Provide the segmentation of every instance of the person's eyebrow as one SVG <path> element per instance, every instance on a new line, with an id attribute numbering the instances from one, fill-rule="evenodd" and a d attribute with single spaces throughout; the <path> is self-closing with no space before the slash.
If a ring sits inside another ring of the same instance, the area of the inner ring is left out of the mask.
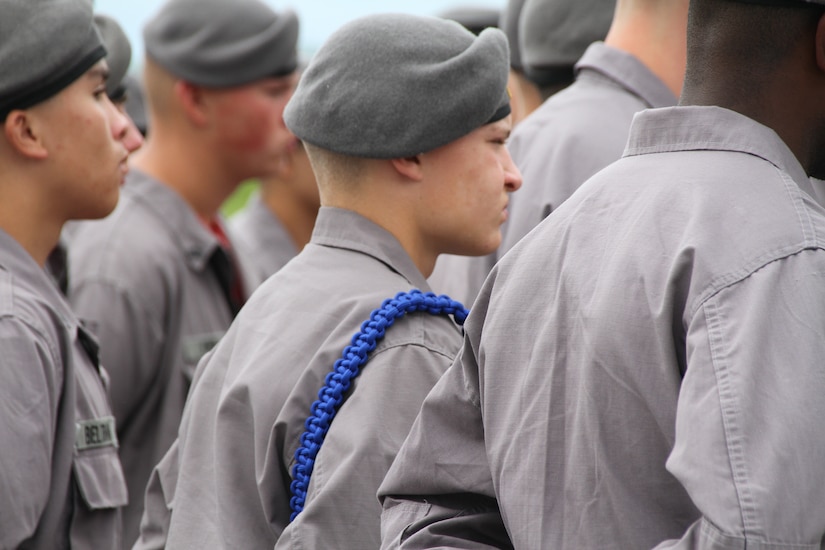
<path id="1" fill-rule="evenodd" d="M 110 74 L 109 68 L 98 66 L 94 67 L 88 71 L 87 75 L 89 78 L 98 79 L 102 80 L 104 82 L 108 81 Z"/>

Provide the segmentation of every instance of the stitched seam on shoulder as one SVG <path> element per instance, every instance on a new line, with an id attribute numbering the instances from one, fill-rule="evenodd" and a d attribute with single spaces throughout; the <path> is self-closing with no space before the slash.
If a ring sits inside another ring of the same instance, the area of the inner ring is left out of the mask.
<path id="1" fill-rule="evenodd" d="M 809 246 L 816 246 L 816 233 L 809 213 L 802 200 L 802 191 L 793 179 L 790 178 L 788 174 L 777 167 L 774 167 L 782 180 L 785 190 L 789 197 L 789 199 L 794 208 L 805 242 Z"/>
<path id="2" fill-rule="evenodd" d="M 723 321 L 714 303 L 709 301 L 705 306 L 705 315 L 708 331 L 712 365 L 717 383 L 717 388 L 728 457 L 741 515 L 744 534 L 747 539 L 750 532 L 757 531 L 757 521 L 754 500 L 748 485 L 748 476 L 744 448 L 742 442 L 743 434 L 738 420 L 741 414 L 737 407 L 736 396 L 731 385 L 730 370 L 727 360 L 721 357 L 721 338 Z"/>

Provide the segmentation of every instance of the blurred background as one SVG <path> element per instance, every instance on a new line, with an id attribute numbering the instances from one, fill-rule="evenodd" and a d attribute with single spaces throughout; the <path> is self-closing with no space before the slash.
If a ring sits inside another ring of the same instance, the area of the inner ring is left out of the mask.
<path id="1" fill-rule="evenodd" d="M 345 22 L 364 15 L 383 12 L 398 12 L 422 15 L 437 15 L 448 9 L 471 6 L 501 9 L 506 4 L 506 0 L 341 0 L 285 0 L 279 1 L 263 0 L 277 10 L 291 9 L 298 14 L 301 24 L 299 43 L 299 51 L 306 60 L 317 50 L 327 37 Z M 133 49 L 131 72 L 137 72 L 142 61 L 143 44 L 141 33 L 143 25 L 159 8 L 165 0 L 95 0 L 95 11 L 115 18 L 123 28 L 130 39 Z"/>
<path id="2" fill-rule="evenodd" d="M 508 0 L 297 0 L 262 0 L 278 11 L 290 9 L 296 12 L 300 21 L 300 30 L 298 47 L 300 58 L 307 62 L 328 37 L 343 24 L 358 17 L 375 13 L 390 12 L 410 13 L 419 15 L 440 16 L 451 10 L 463 11 L 467 8 L 502 10 Z M 144 25 L 160 8 L 166 0 L 94 0 L 95 12 L 111 16 L 121 25 L 132 45 L 132 57 L 129 73 L 139 77 L 143 61 L 143 47 L 142 30 Z M 224 215 L 231 216 L 243 208 L 258 184 L 254 179 L 243 183 L 222 207 Z"/>

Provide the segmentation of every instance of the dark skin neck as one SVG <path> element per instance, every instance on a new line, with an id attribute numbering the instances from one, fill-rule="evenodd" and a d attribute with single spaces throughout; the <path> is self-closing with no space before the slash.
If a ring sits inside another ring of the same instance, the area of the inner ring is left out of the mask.
<path id="1" fill-rule="evenodd" d="M 766 75 L 742 75 L 740 71 L 722 65 L 713 73 L 728 76 L 715 77 L 711 75 L 701 80 L 687 77 L 679 105 L 715 105 L 732 110 L 748 117 L 774 130 L 796 157 L 808 174 L 825 176 L 816 158 L 822 154 L 822 120 L 824 115 L 822 98 L 825 93 L 825 79 L 822 72 L 816 70 L 813 53 L 809 56 L 801 55 L 793 56 L 792 61 Z M 809 48 L 813 51 L 813 40 Z"/>

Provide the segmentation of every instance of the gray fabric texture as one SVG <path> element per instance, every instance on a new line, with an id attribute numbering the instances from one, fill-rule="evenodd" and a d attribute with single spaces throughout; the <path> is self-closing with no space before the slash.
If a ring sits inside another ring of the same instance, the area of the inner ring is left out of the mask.
<path id="1" fill-rule="evenodd" d="M 239 86 L 265 78 L 283 76 L 293 72 L 297 66 L 298 19 L 294 12 L 288 10 L 277 13 L 260 0 L 169 0 L 144 27 L 143 34 L 147 55 L 176 77 L 198 85 L 218 88 Z"/>
<path id="2" fill-rule="evenodd" d="M 0 117 L 4 118 L 11 110 L 27 108 L 49 98 L 70 84 L 105 55 L 105 49 L 93 23 L 92 4 L 87 0 L 4 0 L 0 6 L 0 38 Z"/>
<path id="3" fill-rule="evenodd" d="M 117 21 L 106 15 L 97 14 L 93 17 L 95 25 L 102 39 L 107 51 L 106 59 L 109 69 L 109 75 L 106 85 L 106 92 L 110 98 L 115 99 L 123 95 L 122 82 L 128 70 L 131 60 L 132 48 L 127 36 Z"/>
<path id="4" fill-rule="evenodd" d="M 140 540 L 134 549 L 185 548 L 233 549 L 238 548 L 373 549 L 378 547 L 380 507 L 374 495 L 428 392 L 451 363 L 461 341 L 459 329 L 449 318 L 421 313 L 407 314 L 386 331 L 338 412 L 317 458 L 303 513 L 289 526 L 290 472 L 306 418 L 324 380 L 363 321 L 386 299 L 413 288 L 429 291 L 425 280 L 398 241 L 387 231 L 351 211 L 325 207 L 320 209 L 311 242 L 288 264 L 267 280 L 253 295 L 216 348 L 198 366 L 176 444 L 155 469 L 148 487 Z"/>
<path id="5" fill-rule="evenodd" d="M 624 157 L 590 179 L 495 266 L 465 325 L 465 343 L 457 359 L 430 395 L 378 494 L 398 497 L 384 502 L 384 548 L 482 548 L 460 542 L 491 526 L 515 548 L 569 550 L 679 549 L 726 550 L 820 550 L 825 536 L 825 477 L 821 475 L 825 444 L 825 380 L 821 363 L 825 353 L 825 211 L 817 202 L 802 166 L 774 131 L 735 112 L 715 107 L 675 107 L 643 111 L 634 118 Z"/>
<path id="6" fill-rule="evenodd" d="M 449 143 L 492 121 L 509 113 L 509 97 L 506 89 L 509 72 L 509 50 L 506 37 L 499 29 L 486 29 L 477 37 L 457 23 L 444 19 L 396 14 L 379 14 L 358 19 L 345 25 L 331 36 L 312 59 L 283 115 L 290 130 L 302 140 L 325 149 L 346 155 L 370 158 L 398 158 L 419 154 Z"/>
<path id="7" fill-rule="evenodd" d="M 552 73 L 561 68 L 571 68 L 579 60 L 591 43 L 605 39 L 612 21 L 616 0 L 526 0 L 519 19 L 519 34 L 521 42 L 521 54 L 526 76 L 538 82 L 551 77 Z"/>
<path id="8" fill-rule="evenodd" d="M 6 233 L 0 229 L 0 354 L 3 358 L 0 373 L 0 542 L 2 549 L 80 550 L 118 549 L 121 541 L 120 514 L 127 500 L 127 488 L 115 444 L 110 440 L 96 449 L 77 444 L 77 424 L 86 421 L 96 422 L 112 416 L 104 369 L 99 369 L 83 342 L 93 348 L 93 342 L 46 273 L 21 246 Z"/>

